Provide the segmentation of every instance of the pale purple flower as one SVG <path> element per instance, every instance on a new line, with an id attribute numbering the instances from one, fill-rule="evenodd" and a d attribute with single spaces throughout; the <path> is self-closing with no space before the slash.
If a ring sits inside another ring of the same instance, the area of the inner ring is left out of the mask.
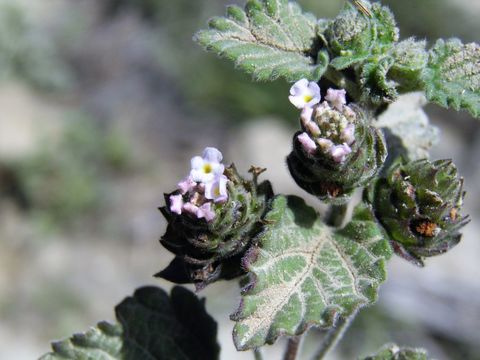
<path id="1" fill-rule="evenodd" d="M 347 155 L 351 153 L 352 151 L 350 147 L 345 143 L 341 145 L 335 145 L 330 148 L 330 154 L 335 162 L 339 163 L 343 163 L 345 160 Z"/>
<path id="2" fill-rule="evenodd" d="M 298 141 L 302 144 L 302 145 L 305 151 L 310 154 L 314 153 L 317 148 L 317 146 L 315 143 L 309 136 L 306 132 L 304 132 L 297 136 Z"/>
<path id="3" fill-rule="evenodd" d="M 177 184 L 178 189 L 181 191 L 181 194 L 185 194 L 188 192 L 189 192 L 195 188 L 197 184 L 191 177 L 192 176 L 188 176 L 185 178 Z"/>
<path id="4" fill-rule="evenodd" d="M 311 135 L 315 136 L 319 136 L 321 133 L 321 131 L 319 127 L 314 121 L 311 121 L 307 123 L 306 122 L 305 127 Z"/>
<path id="5" fill-rule="evenodd" d="M 311 122 L 313 113 L 313 108 L 311 107 L 304 107 L 301 113 L 300 119 L 301 117 L 301 121 L 304 126 L 310 122 Z"/>
<path id="6" fill-rule="evenodd" d="M 199 207 L 189 202 L 188 202 L 184 204 L 182 208 L 183 210 L 184 211 L 191 214 L 196 216 L 198 211 Z"/>
<path id="7" fill-rule="evenodd" d="M 207 202 L 197 209 L 196 215 L 198 219 L 203 218 L 205 218 L 208 222 L 212 221 L 215 217 L 216 215 L 214 211 L 213 211 L 211 207 L 213 203 Z"/>
<path id="8" fill-rule="evenodd" d="M 317 138 L 317 143 L 323 151 L 328 151 L 334 144 L 331 140 L 324 138 L 319 138 L 318 140 Z"/>
<path id="9" fill-rule="evenodd" d="M 205 184 L 205 198 L 211 200 L 212 200 L 216 203 L 222 203 L 226 202 L 228 198 L 227 187 L 228 178 L 224 174 L 216 177 L 213 181 Z"/>
<path id="10" fill-rule="evenodd" d="M 215 176 L 223 174 L 224 170 L 224 166 L 221 162 L 223 157 L 220 151 L 215 148 L 211 147 L 206 147 L 201 157 L 197 156 L 191 159 L 191 169 L 190 176 L 193 181 L 203 183 L 207 183 L 212 181 L 215 177 Z"/>
<path id="11" fill-rule="evenodd" d="M 351 145 L 355 140 L 355 125 L 350 123 L 342 132 L 340 135 L 340 137 L 346 144 Z"/>
<path id="12" fill-rule="evenodd" d="M 316 82 L 310 82 L 306 79 L 302 79 L 298 81 L 291 87 L 289 99 L 292 104 L 296 107 L 300 109 L 307 107 L 312 107 L 320 102 L 321 98 L 320 93 L 320 88 Z"/>
<path id="13" fill-rule="evenodd" d="M 182 207 L 184 202 L 183 199 L 182 195 L 170 195 L 169 199 L 170 201 L 170 211 L 179 215 L 182 213 Z"/>
<path id="14" fill-rule="evenodd" d="M 346 91 L 343 89 L 336 90 L 336 89 L 329 88 L 325 97 L 325 99 L 331 103 L 337 110 L 341 111 L 346 103 Z"/>

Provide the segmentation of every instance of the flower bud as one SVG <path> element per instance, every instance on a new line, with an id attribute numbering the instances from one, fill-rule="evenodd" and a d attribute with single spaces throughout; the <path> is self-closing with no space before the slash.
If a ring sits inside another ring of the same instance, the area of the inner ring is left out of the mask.
<path id="1" fill-rule="evenodd" d="M 287 159 L 287 163 L 292 176 L 298 185 L 306 191 L 318 197 L 322 200 L 337 204 L 345 203 L 356 188 L 367 185 L 379 172 L 385 160 L 387 153 L 382 133 L 377 129 L 367 124 L 367 118 L 365 114 L 359 107 L 346 105 L 345 91 L 329 89 L 325 101 L 313 107 L 313 111 L 303 111 L 301 118 L 302 131 L 295 133 L 293 141 L 293 149 Z"/>
<path id="2" fill-rule="evenodd" d="M 230 279 L 242 274 L 241 258 L 254 239 L 263 229 L 263 219 L 273 195 L 271 184 L 267 181 L 257 185 L 257 177 L 262 170 L 252 167 L 253 179 L 248 181 L 240 177 L 233 164 L 225 169 L 220 163 L 221 157 L 212 164 L 208 163 L 206 158 L 195 157 L 192 161 L 192 172 L 196 174 L 196 179 L 204 179 L 205 183 L 186 179 L 179 183 L 178 190 L 165 195 L 166 206 L 159 208 L 168 223 L 167 229 L 160 241 L 163 246 L 176 255 L 168 267 L 156 275 L 176 283 L 195 283 L 197 290 L 219 279 Z M 210 179 L 210 174 L 217 169 L 221 169 L 221 173 Z M 201 174 L 203 167 L 199 165 L 203 160 L 207 174 Z"/>
<path id="3" fill-rule="evenodd" d="M 461 240 L 460 228 L 469 222 L 468 216 L 462 216 L 460 213 L 464 197 L 463 178 L 457 178 L 457 169 L 451 160 L 440 160 L 433 162 L 424 159 L 405 164 L 399 159 L 390 169 L 386 178 L 379 180 L 375 186 L 372 199 L 377 217 L 390 236 L 394 248 L 397 254 L 418 265 L 423 266 L 423 258 L 444 253 L 457 244 Z"/>

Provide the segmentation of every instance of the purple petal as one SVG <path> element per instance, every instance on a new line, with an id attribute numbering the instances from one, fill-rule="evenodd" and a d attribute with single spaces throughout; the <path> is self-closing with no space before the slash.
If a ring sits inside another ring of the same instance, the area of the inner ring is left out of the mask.
<path id="1" fill-rule="evenodd" d="M 314 153 L 317 148 L 317 146 L 315 143 L 309 136 L 306 132 L 304 132 L 297 136 L 298 141 L 302 144 L 302 145 L 305 151 L 310 154 Z"/>
<path id="2" fill-rule="evenodd" d="M 306 79 L 300 79 L 302 80 L 298 80 L 290 89 L 290 95 L 295 96 L 299 95 L 305 91 L 305 90 L 308 86 L 308 80 Z"/>
<path id="3" fill-rule="evenodd" d="M 342 132 L 340 136 L 343 141 L 349 145 L 351 145 L 355 140 L 355 125 L 350 123 Z"/>
<path id="4" fill-rule="evenodd" d="M 330 152 L 331 155 L 334 161 L 338 163 L 343 163 L 345 160 L 347 155 L 351 153 L 351 149 L 347 144 L 343 144 L 341 145 L 335 145 L 331 147 Z"/>
<path id="5" fill-rule="evenodd" d="M 182 209 L 186 212 L 196 216 L 199 208 L 195 205 L 189 202 L 188 202 L 183 205 Z"/>
<path id="6" fill-rule="evenodd" d="M 169 199 L 170 201 L 170 211 L 179 215 L 182 213 L 183 199 L 182 195 L 170 195 Z"/>
<path id="7" fill-rule="evenodd" d="M 343 89 L 339 89 L 339 90 L 331 88 L 327 90 L 327 94 L 324 98 L 331 103 L 337 110 L 341 111 L 343 107 L 346 103 L 346 91 Z"/>
<path id="8" fill-rule="evenodd" d="M 183 195 L 192 190 L 196 187 L 197 183 L 194 181 L 193 180 L 191 176 L 188 176 L 185 178 L 177 184 L 178 189 L 180 190 L 182 195 Z"/>
<path id="9" fill-rule="evenodd" d="M 202 154 L 202 158 L 206 161 L 212 163 L 219 163 L 222 161 L 223 157 L 221 152 L 217 149 L 213 147 L 209 147 L 205 148 Z"/>
<path id="10" fill-rule="evenodd" d="M 213 205 L 209 202 L 208 202 L 204 204 L 199 208 L 198 209 L 196 214 L 198 218 L 205 218 L 208 222 L 212 221 L 215 217 L 216 215 L 214 211 L 212 210 L 211 205 Z"/>
<path id="11" fill-rule="evenodd" d="M 313 108 L 311 107 L 304 107 L 301 113 L 301 121 L 304 126 L 312 120 L 313 110 Z"/>

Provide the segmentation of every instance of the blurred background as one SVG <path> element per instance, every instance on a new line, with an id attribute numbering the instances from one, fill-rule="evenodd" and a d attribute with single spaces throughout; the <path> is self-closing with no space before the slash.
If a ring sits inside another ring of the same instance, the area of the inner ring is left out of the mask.
<path id="1" fill-rule="evenodd" d="M 99 320 L 113 320 L 112 307 L 139 286 L 151 284 L 168 288 L 172 285 L 151 277 L 168 263 L 172 256 L 157 243 L 166 225 L 157 209 L 163 197 L 189 171 L 189 159 L 208 145 L 222 149 L 227 163 L 233 160 L 244 173 L 251 164 L 266 167 L 277 192 L 303 194 L 290 179 L 284 163 L 299 113 L 287 101 L 288 83 L 253 84 L 249 77 L 233 70 L 233 65 L 201 50 L 191 39 L 196 30 L 204 27 L 209 16 L 224 14 L 225 5 L 242 1 L 222 0 L 0 0 L 0 359 L 33 359 L 49 350 L 49 342 L 85 330 Z M 467 182 L 466 209 L 474 219 L 464 232 L 464 242 L 446 255 L 429 260 L 426 269 L 418 269 L 397 258 L 390 262 L 390 277 L 381 290 L 379 303 L 361 313 L 333 358 L 350 359 L 369 353 L 387 341 L 426 348 L 436 359 L 480 359 L 480 243 L 477 238 L 480 231 L 480 141 L 480 124 L 465 113 L 448 112 L 433 106 L 427 108 L 433 123 L 443 129 L 441 141 L 433 150 L 433 158 L 453 158 Z M 466 41 L 478 41 L 480 2 L 468 0 L 387 0 L 400 24 L 402 39 L 413 34 L 428 40 L 456 35 Z M 207 306 L 219 323 L 222 359 L 253 359 L 251 353 L 237 353 L 232 346 L 230 314 L 238 304 L 238 286 L 234 282 L 213 284 L 200 295 L 208 296 Z M 300 0 L 301 6 L 321 17 L 333 17 L 344 3 L 340 0 Z M 311 331 L 304 346 L 306 354 L 316 347 L 320 334 Z M 268 347 L 267 358 L 278 359 L 282 346 Z"/>

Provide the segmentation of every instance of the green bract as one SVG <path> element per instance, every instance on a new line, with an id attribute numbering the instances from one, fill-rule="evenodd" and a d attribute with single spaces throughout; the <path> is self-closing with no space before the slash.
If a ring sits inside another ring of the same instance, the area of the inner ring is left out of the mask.
<path id="1" fill-rule="evenodd" d="M 468 221 L 468 217 L 460 214 L 464 196 L 463 185 L 463 179 L 457 177 L 457 170 L 454 164 L 449 160 L 440 160 L 433 162 L 424 159 L 415 161 L 405 164 L 400 160 L 390 169 L 386 178 L 379 180 L 375 186 L 373 200 L 376 216 L 387 231 L 397 254 L 418 265 L 423 265 L 424 258 L 444 253 L 457 244 L 461 238 L 459 231 Z"/>
<path id="2" fill-rule="evenodd" d="M 250 245 L 252 240 L 263 228 L 262 218 L 267 210 L 273 194 L 269 181 L 257 185 L 255 168 L 253 180 L 246 180 L 239 176 L 235 167 L 231 165 L 224 173 L 229 180 L 227 187 L 228 193 L 228 201 L 214 206 L 216 215 L 213 222 L 208 222 L 204 219 L 200 219 L 187 213 L 179 215 L 172 213 L 168 206 L 159 208 L 169 224 L 167 229 L 160 241 L 163 246 L 176 255 L 168 267 L 156 275 L 163 278 L 176 283 L 195 283 L 197 289 L 201 289 L 210 283 L 220 279 L 230 279 L 240 275 L 243 271 L 240 265 L 243 254 Z M 168 205 L 170 194 L 166 194 L 165 199 Z"/>
<path id="3" fill-rule="evenodd" d="M 320 129 L 321 133 L 317 134 L 303 124 L 303 130 L 317 145 L 317 149 L 311 153 L 307 151 L 299 140 L 302 130 L 296 133 L 293 140 L 293 149 L 286 160 L 292 177 L 301 188 L 325 201 L 336 204 L 342 204 L 348 201 L 351 195 L 356 188 L 367 185 L 379 172 L 385 160 L 387 153 L 383 136 L 381 131 L 368 124 L 369 120 L 366 113 L 356 106 L 346 107 L 341 111 L 329 107 L 325 102 L 314 107 L 312 121 L 316 123 Z M 337 129 L 343 131 L 348 124 L 353 124 L 355 129 L 354 133 L 355 141 L 350 145 L 351 151 L 342 162 L 336 162 L 329 153 L 324 151 L 324 140 L 332 141 L 336 144 L 341 144 L 345 140 L 338 138 Z M 333 135 L 326 137 L 324 130 Z"/>

